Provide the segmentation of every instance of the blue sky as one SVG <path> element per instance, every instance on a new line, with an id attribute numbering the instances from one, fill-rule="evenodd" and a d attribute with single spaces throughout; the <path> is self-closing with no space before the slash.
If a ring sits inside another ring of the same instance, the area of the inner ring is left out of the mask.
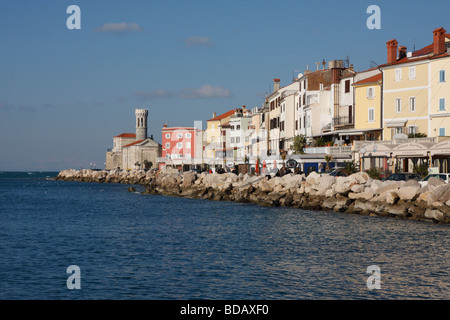
<path id="1" fill-rule="evenodd" d="M 161 126 L 167 122 L 171 126 L 192 126 L 195 120 L 209 120 L 214 112 L 220 113 L 245 105 L 249 108 L 261 106 L 266 92 L 270 93 L 273 78 L 280 78 L 282 86 L 290 83 L 293 75 L 315 67 L 315 62 L 349 58 L 356 70 L 369 69 L 371 61 L 381 64 L 386 62 L 386 42 L 394 38 L 411 51 L 415 43 L 417 49 L 432 43 L 432 31 L 438 27 L 450 28 L 448 22 L 449 2 L 445 1 L 379 1 L 257 1 L 249 0 L 169 1 L 33 0 L 1 0 L 0 5 L 0 160 L 0 170 L 54 170 L 87 168 L 94 162 L 99 169 L 104 167 L 106 149 L 112 146 L 112 137 L 123 132 L 134 132 L 134 108 L 149 108 L 149 134 L 153 134 L 156 141 L 161 142 Z M 70 30 L 66 28 L 67 6 L 74 4 L 81 8 L 81 30 Z M 369 30 L 366 26 L 368 5 L 379 5 L 381 12 L 381 30 Z"/>

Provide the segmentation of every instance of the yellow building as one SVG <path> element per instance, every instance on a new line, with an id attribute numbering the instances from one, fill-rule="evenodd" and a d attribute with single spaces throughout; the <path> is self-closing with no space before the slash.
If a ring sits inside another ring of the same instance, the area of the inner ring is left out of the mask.
<path id="1" fill-rule="evenodd" d="M 421 134 L 430 137 L 450 135 L 450 96 L 448 84 L 444 81 L 448 76 L 450 67 L 448 49 L 450 37 L 442 27 L 433 31 L 433 44 L 417 51 L 408 53 L 407 48 L 402 46 L 398 47 L 398 43 L 395 39 L 387 42 L 387 56 L 388 63 L 380 67 L 383 74 L 382 82 L 383 86 L 382 113 L 384 130 L 383 134 L 384 140 L 391 140 L 394 136 L 402 134 L 411 135 Z"/>
<path id="2" fill-rule="evenodd" d="M 354 139 L 363 141 L 370 140 L 368 141 L 381 140 L 382 123 L 381 118 L 382 114 L 381 109 L 382 83 L 382 74 L 379 73 L 357 82 L 353 84 L 355 99 L 355 121 L 354 128 L 359 137 Z"/>
<path id="3" fill-rule="evenodd" d="M 206 158 L 210 159 L 215 158 L 215 151 L 224 147 L 221 144 L 221 129 L 220 131 L 221 126 L 229 122 L 231 117 L 235 114 L 235 109 L 231 110 L 218 116 L 214 112 L 213 118 L 207 121 L 207 127 L 205 133 L 206 137 L 206 141 L 205 152 Z"/>
<path id="4" fill-rule="evenodd" d="M 429 105 L 430 125 L 430 136 L 450 136 L 450 60 L 450 56 L 449 55 L 430 60 L 430 80 L 431 92 Z M 450 44 L 450 37 L 446 43 Z"/>

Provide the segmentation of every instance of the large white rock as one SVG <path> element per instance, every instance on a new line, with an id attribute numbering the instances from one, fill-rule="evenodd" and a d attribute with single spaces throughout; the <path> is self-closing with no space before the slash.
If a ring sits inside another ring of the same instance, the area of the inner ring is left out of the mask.
<path id="1" fill-rule="evenodd" d="M 411 201 L 417 194 L 420 189 L 420 186 L 417 182 L 417 185 L 413 186 L 405 186 L 398 189 L 397 193 L 400 199 L 400 200 Z"/>

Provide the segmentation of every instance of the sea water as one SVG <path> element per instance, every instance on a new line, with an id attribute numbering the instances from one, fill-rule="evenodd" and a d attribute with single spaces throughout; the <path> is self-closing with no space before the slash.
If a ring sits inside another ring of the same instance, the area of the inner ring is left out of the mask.
<path id="1" fill-rule="evenodd" d="M 0 176 L 0 299 L 136 299 L 169 300 L 182 299 L 249 300 L 358 299 L 450 299 L 450 226 L 423 222 L 320 211 L 309 211 L 293 208 L 273 208 L 229 202 L 219 202 L 140 194 L 144 187 L 136 186 L 137 192 L 129 192 L 126 185 L 67 182 L 51 180 L 57 173 L 20 173 L 2 172 Z M 80 289 L 70 289 L 68 283 L 72 274 L 67 272 L 69 266 L 78 266 Z M 379 289 L 369 287 L 371 265 L 379 268 Z"/>

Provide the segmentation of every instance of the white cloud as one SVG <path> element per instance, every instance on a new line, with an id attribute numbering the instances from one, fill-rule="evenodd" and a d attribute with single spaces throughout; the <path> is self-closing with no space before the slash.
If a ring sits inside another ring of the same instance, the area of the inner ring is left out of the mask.
<path id="1" fill-rule="evenodd" d="M 190 37 L 183 40 L 187 46 L 214 46 L 214 44 L 212 40 L 208 37 L 198 36 L 192 36 L 194 37 Z"/>
<path id="2" fill-rule="evenodd" d="M 170 98 L 176 96 L 175 94 L 165 89 L 156 89 L 158 90 L 150 91 L 140 91 L 135 93 L 135 95 L 139 100 L 144 101 L 157 98 Z"/>
<path id="3" fill-rule="evenodd" d="M 182 90 L 181 97 L 185 99 L 193 99 L 214 98 L 227 98 L 231 97 L 231 94 L 229 90 L 225 88 L 221 87 L 213 86 L 206 84 L 208 85 L 204 85 L 198 89 L 186 89 Z"/>
<path id="4" fill-rule="evenodd" d="M 120 23 L 107 23 L 102 26 L 95 29 L 95 31 L 99 32 L 110 33 L 119 34 L 123 34 L 133 32 L 140 32 L 143 30 L 142 29 L 138 24 L 134 23 L 127 23 L 124 22 Z"/>

